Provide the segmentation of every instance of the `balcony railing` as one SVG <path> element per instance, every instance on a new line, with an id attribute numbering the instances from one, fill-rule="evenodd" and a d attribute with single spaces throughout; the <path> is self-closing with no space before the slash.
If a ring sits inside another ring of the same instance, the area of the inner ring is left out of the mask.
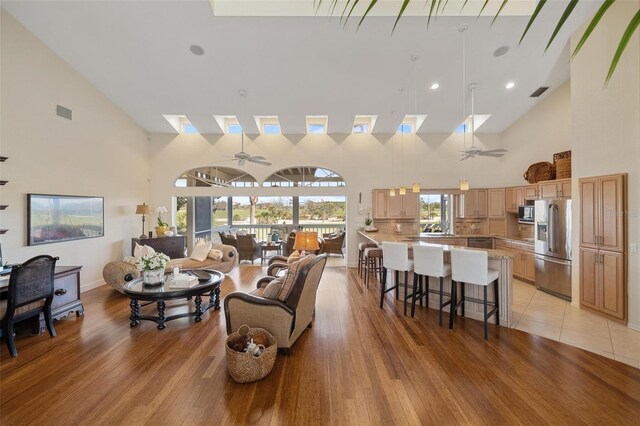
<path id="1" fill-rule="evenodd" d="M 243 231 L 249 234 L 254 234 L 258 241 L 268 241 L 273 228 L 281 230 L 285 227 L 288 230 L 297 228 L 297 226 L 291 225 L 281 226 L 283 225 L 269 225 L 255 224 L 253 225 L 237 225 L 220 227 L 196 233 L 194 236 L 194 243 L 203 238 L 206 241 L 210 241 L 212 233 L 226 231 L 231 228 L 235 228 L 239 231 Z M 340 223 L 322 224 L 308 224 L 302 223 L 298 225 L 303 231 L 317 232 L 321 238 L 323 234 L 336 232 L 339 229 L 345 229 L 345 222 L 338 222 Z"/>

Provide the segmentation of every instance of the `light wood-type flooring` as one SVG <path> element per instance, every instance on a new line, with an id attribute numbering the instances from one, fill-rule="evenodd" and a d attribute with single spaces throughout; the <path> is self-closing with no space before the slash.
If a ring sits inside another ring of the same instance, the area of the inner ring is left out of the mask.
<path id="1" fill-rule="evenodd" d="M 568 345 L 513 329 L 490 327 L 489 341 L 482 340 L 482 322 L 458 318 L 454 330 L 437 326 L 437 311 L 418 308 L 414 319 L 402 315 L 402 305 L 388 294 L 382 311 L 378 306 L 377 284 L 366 290 L 354 269 L 335 267 L 326 269 L 319 291 L 314 326 L 301 336 L 290 355 L 279 354 L 273 372 L 262 381 L 244 385 L 233 382 L 226 370 L 224 344 L 226 336 L 223 311 L 208 311 L 199 324 L 185 318 L 171 322 L 160 332 L 150 321 L 130 330 L 128 299 L 106 286 L 84 293 L 85 317 L 71 316 L 55 323 L 58 337 L 20 335 L 16 340 L 19 357 L 10 358 L 4 341 L 0 352 L 0 421 L 1 425 L 114 424 L 277 424 L 303 425 L 376 424 L 636 424 L 640 416 L 640 369 Z M 258 266 L 243 266 L 234 270 L 223 283 L 222 296 L 234 290 L 249 290 L 264 269 Z M 174 310 L 185 309 L 184 302 L 178 302 Z"/>

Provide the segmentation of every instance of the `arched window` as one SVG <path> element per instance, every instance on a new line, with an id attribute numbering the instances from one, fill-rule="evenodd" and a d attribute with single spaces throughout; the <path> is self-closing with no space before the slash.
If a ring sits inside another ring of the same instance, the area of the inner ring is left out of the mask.
<path id="1" fill-rule="evenodd" d="M 327 169 L 316 167 L 302 166 L 300 167 L 293 167 L 281 170 L 274 173 L 264 180 L 262 187 L 347 187 L 344 179 L 337 173 Z"/>
<path id="2" fill-rule="evenodd" d="M 258 182 L 253 176 L 240 169 L 225 167 L 202 167 L 189 170 L 182 174 L 175 182 L 175 187 L 237 187 L 241 188 L 248 187 L 259 187 Z"/>

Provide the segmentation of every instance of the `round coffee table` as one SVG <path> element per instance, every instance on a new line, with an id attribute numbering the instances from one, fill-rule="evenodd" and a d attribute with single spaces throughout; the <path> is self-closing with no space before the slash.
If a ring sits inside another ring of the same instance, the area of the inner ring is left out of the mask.
<path id="1" fill-rule="evenodd" d="M 157 328 L 161 330 L 166 327 L 165 322 L 184 317 L 195 316 L 195 322 L 201 321 L 202 314 L 213 307 L 215 311 L 220 309 L 220 285 L 226 275 L 216 270 L 197 270 L 209 274 L 209 280 L 201 281 L 196 285 L 188 288 L 169 288 L 170 274 L 165 275 L 167 279 L 165 284 L 153 287 L 145 285 L 141 279 L 134 280 L 126 284 L 123 288 L 124 293 L 130 297 L 131 317 L 130 327 L 135 327 L 143 320 L 153 321 L 158 324 Z M 185 298 L 195 297 L 195 311 L 165 317 L 164 313 L 166 300 Z M 142 315 L 139 301 L 157 302 L 158 316 Z M 201 297 L 209 292 L 209 302 L 203 307 Z"/>

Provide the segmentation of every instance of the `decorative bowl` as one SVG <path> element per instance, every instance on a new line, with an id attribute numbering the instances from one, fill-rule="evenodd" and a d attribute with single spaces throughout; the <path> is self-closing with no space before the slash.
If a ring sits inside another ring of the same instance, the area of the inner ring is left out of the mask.
<path id="1" fill-rule="evenodd" d="M 164 236 L 171 237 L 175 234 L 171 231 L 165 231 L 164 234 Z"/>

